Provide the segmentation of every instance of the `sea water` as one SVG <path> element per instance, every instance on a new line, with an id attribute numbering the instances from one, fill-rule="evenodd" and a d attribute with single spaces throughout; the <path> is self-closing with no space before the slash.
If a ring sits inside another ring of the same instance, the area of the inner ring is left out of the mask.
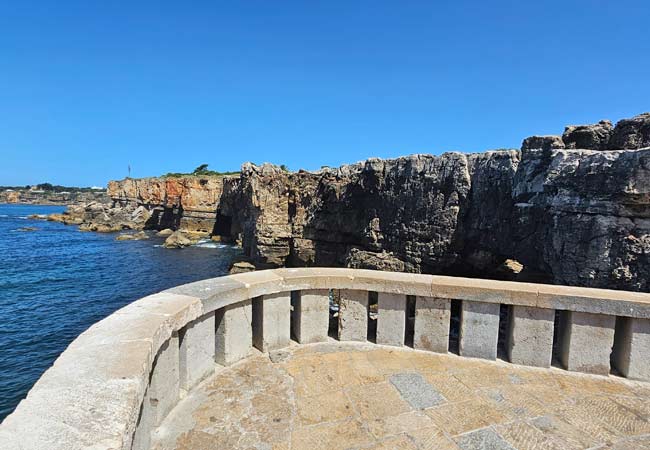
<path id="1" fill-rule="evenodd" d="M 76 226 L 67 226 L 59 223 L 28 219 L 30 214 L 46 214 L 62 212 L 64 207 L 0 204 L 0 421 L 10 413 L 42 374 L 73 339 L 90 326 L 123 306 L 141 297 L 181 284 L 226 274 L 231 261 L 241 250 L 234 247 L 207 241 L 182 249 L 166 249 L 161 246 L 164 239 L 153 236 L 150 240 L 134 241 L 115 241 L 116 234 L 79 232 Z M 25 231 L 24 227 L 36 227 L 35 231 Z"/>

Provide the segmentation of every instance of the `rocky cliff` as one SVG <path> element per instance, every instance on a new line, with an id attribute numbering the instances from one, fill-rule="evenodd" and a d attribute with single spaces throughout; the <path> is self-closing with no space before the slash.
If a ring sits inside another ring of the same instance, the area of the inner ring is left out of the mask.
<path id="1" fill-rule="evenodd" d="M 224 177 L 216 176 L 189 176 L 133 179 L 129 178 L 118 181 L 111 181 L 108 185 L 108 194 L 116 206 L 126 207 L 130 206 L 135 207 L 144 206 L 151 216 L 146 220 L 145 228 L 158 229 L 170 228 L 192 233 L 211 234 L 215 223 L 217 206 L 222 193 Z"/>
<path id="2" fill-rule="evenodd" d="M 521 149 L 473 154 L 414 155 L 390 160 L 371 159 L 360 163 L 312 172 L 288 172 L 277 166 L 244 164 L 238 177 L 190 176 L 123 180 L 109 183 L 108 193 L 113 203 L 109 208 L 94 203 L 68 212 L 62 220 L 81 224 L 82 229 L 102 231 L 150 228 L 169 228 L 186 233 L 218 235 L 231 240 L 241 239 L 244 252 L 257 267 L 292 266 L 346 266 L 401 271 L 503 278 L 650 292 L 650 112 L 613 124 L 605 119 L 596 124 L 567 126 L 561 136 L 534 136 L 524 139 Z"/>
<path id="3" fill-rule="evenodd" d="M 650 113 L 620 121 L 615 127 L 606 120 L 593 125 L 568 126 L 562 136 L 535 136 L 524 140 L 521 151 L 502 151 L 477 154 L 447 153 L 440 156 L 416 155 L 390 160 L 372 160 L 317 172 L 288 173 L 275 166 L 244 164 L 239 180 L 228 180 L 222 195 L 216 227 L 223 234 L 241 234 L 245 251 L 258 265 L 321 266 L 352 266 L 416 272 L 502 277 L 576 285 L 649 291 L 650 247 L 650 149 L 643 149 L 650 145 Z"/>

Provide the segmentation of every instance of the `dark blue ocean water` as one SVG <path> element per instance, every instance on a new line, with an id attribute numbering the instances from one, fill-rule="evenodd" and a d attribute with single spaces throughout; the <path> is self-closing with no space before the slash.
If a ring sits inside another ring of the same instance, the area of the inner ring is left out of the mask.
<path id="1" fill-rule="evenodd" d="M 184 283 L 225 274 L 232 259 L 241 250 L 208 242 L 203 246 L 180 249 L 165 249 L 158 246 L 163 242 L 161 238 L 139 241 L 115 241 L 115 234 L 80 233 L 75 226 L 68 226 L 52 222 L 28 220 L 27 215 L 60 212 L 65 208 L 60 207 L 0 204 L 0 421 L 11 412 L 35 382 L 72 340 L 91 325 L 123 306 L 141 297 Z M 30 226 L 37 227 L 38 231 L 24 232 L 17 229 Z"/>

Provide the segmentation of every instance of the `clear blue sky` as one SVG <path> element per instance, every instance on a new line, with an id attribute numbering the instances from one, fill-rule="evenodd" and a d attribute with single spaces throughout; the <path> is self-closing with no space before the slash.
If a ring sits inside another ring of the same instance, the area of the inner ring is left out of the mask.
<path id="1" fill-rule="evenodd" d="M 559 134 L 565 124 L 593 122 L 605 117 L 614 120 L 650 110 L 650 1 L 619 1 L 297 1 L 47 1 L 11 0 L 0 3 L 0 185 L 48 182 L 71 185 L 103 185 L 110 179 L 125 177 L 129 163 L 135 176 L 151 176 L 173 171 L 189 171 L 203 162 L 218 170 L 237 170 L 243 161 L 285 163 L 292 169 L 339 165 L 373 156 L 391 157 L 412 153 L 440 153 L 450 150 L 475 151 L 503 147 L 519 147 L 522 139 L 530 134 Z"/>

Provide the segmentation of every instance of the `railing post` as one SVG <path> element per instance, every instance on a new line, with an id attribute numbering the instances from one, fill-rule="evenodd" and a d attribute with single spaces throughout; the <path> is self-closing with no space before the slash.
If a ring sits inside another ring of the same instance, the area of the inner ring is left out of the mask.
<path id="1" fill-rule="evenodd" d="M 286 347 L 290 341 L 290 323 L 291 309 L 290 292 L 285 292 L 281 293 L 271 294 L 255 298 L 252 302 L 253 323 L 253 344 L 261 351 L 266 352 L 276 349 Z"/>
<path id="2" fill-rule="evenodd" d="M 151 434 L 155 427 L 153 421 L 153 416 L 151 402 L 149 395 L 149 389 L 146 390 L 140 410 L 131 448 L 131 450 L 149 450 L 151 445 Z"/>
<path id="3" fill-rule="evenodd" d="M 442 353 L 447 353 L 449 348 L 449 334 L 451 314 L 451 301 L 448 299 L 417 296 L 416 301 L 414 332 L 414 348 L 420 350 L 424 350 Z"/>
<path id="4" fill-rule="evenodd" d="M 510 315 L 508 341 L 508 357 L 511 363 L 541 367 L 551 367 L 555 310 L 514 305 L 510 309 Z"/>
<path id="5" fill-rule="evenodd" d="M 179 341 L 178 336 L 175 332 L 170 339 L 162 346 L 154 364 L 150 381 L 149 390 L 149 394 L 152 404 L 152 411 L 154 419 L 154 423 L 157 427 L 176 404 L 179 398 Z"/>
<path id="6" fill-rule="evenodd" d="M 405 339 L 406 315 L 406 295 L 378 292 L 378 299 L 377 333 L 376 340 L 377 344 L 396 346 L 403 346 Z"/>
<path id="7" fill-rule="evenodd" d="M 625 317 L 619 317 L 616 323 L 614 353 L 614 365 L 620 371 L 622 375 L 628 378 L 646 381 L 650 381 L 650 319 L 646 319 Z"/>
<path id="8" fill-rule="evenodd" d="M 461 356 L 480 358 L 484 359 L 495 360 L 497 355 L 497 345 L 498 337 L 500 305 L 495 303 L 487 303 L 471 301 L 462 301 L 461 308 L 460 333 L 460 339 L 459 352 Z"/>
<path id="9" fill-rule="evenodd" d="M 179 334 L 180 342 L 180 389 L 189 390 L 213 371 L 215 364 L 215 313 L 211 312 L 189 323 L 183 328 Z"/>
<path id="10" fill-rule="evenodd" d="M 610 355 L 613 347 L 616 316 L 569 311 L 563 311 L 560 325 L 561 331 L 561 361 L 567 370 L 604 375 L 610 374 Z"/>
<path id="11" fill-rule="evenodd" d="M 318 290 L 305 290 L 292 292 L 292 297 L 294 301 L 294 311 L 293 332 L 298 342 L 302 344 L 326 341 L 328 337 L 329 321 L 329 290 L 325 289 Z"/>
<path id="12" fill-rule="evenodd" d="M 339 317 L 339 327 L 338 332 L 339 340 L 344 341 L 367 341 L 368 315 L 368 292 L 360 290 L 352 290 L 342 289 L 340 292 Z"/>
<path id="13" fill-rule="evenodd" d="M 230 365 L 246 357 L 250 354 L 252 347 L 252 313 L 251 300 L 247 300 L 236 304 L 225 307 L 217 311 L 215 316 L 216 330 L 215 344 L 216 350 L 216 362 L 223 365 Z"/>

